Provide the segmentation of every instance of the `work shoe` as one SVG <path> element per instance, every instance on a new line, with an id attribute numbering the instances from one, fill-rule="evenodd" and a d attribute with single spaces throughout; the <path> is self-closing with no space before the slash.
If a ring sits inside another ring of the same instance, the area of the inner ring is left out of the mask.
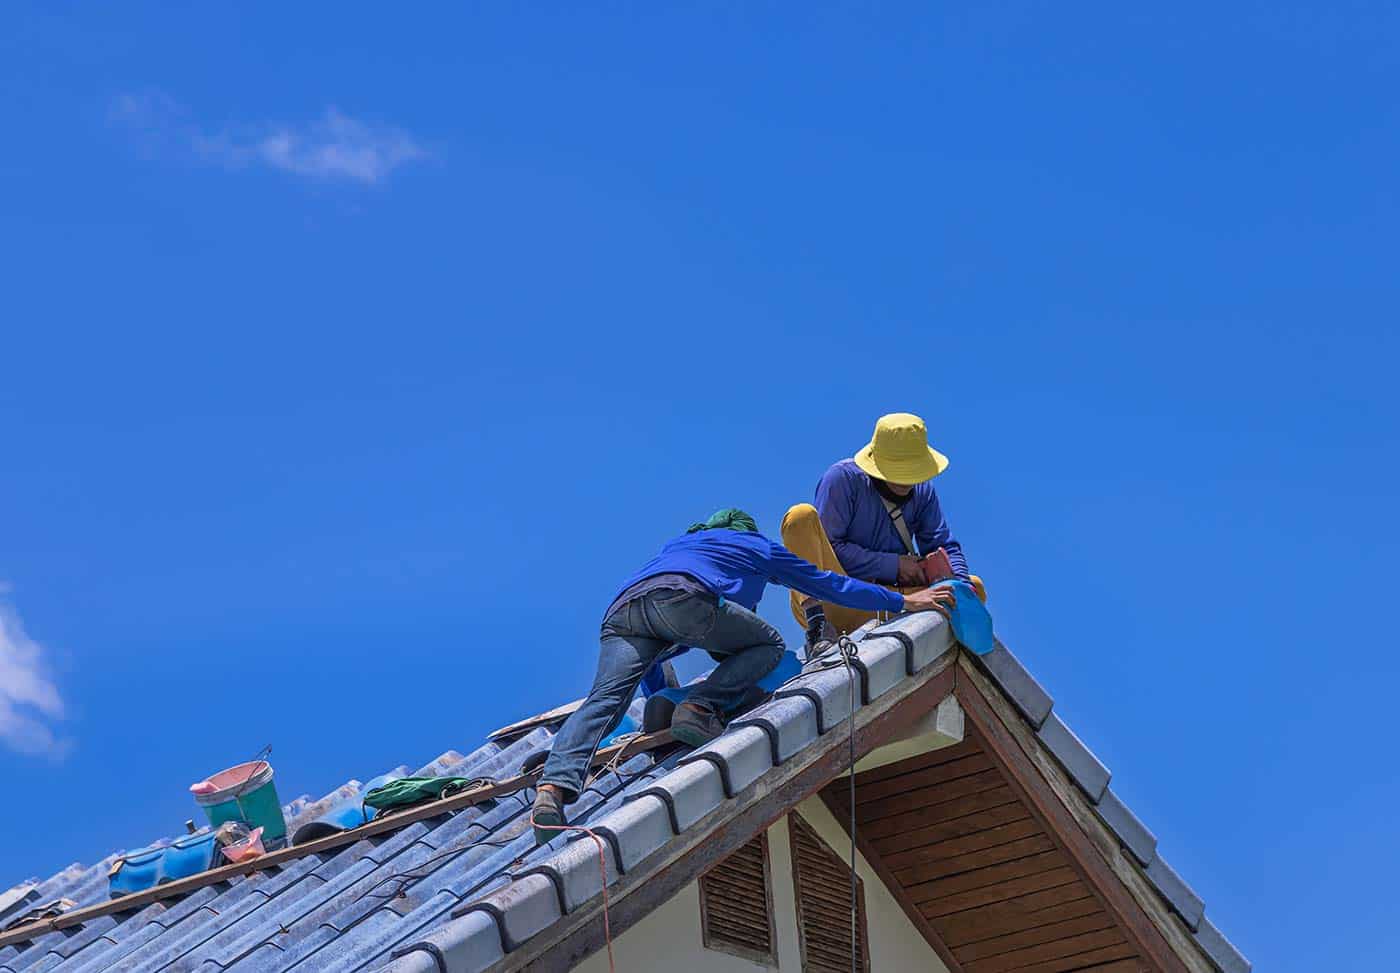
<path id="1" fill-rule="evenodd" d="M 804 652 L 806 660 L 810 661 L 818 658 L 830 651 L 835 645 L 839 636 L 835 628 L 830 622 L 823 620 L 819 629 L 809 629 L 804 647 Z"/>
<path id="2" fill-rule="evenodd" d="M 567 823 L 563 810 L 563 798 L 561 793 L 553 787 L 546 788 L 542 787 L 537 790 L 531 813 L 531 820 L 537 844 L 543 845 L 564 832 L 558 829 L 564 827 Z"/>
<path id="3" fill-rule="evenodd" d="M 724 731 L 724 721 L 708 706 L 685 701 L 677 707 L 671 721 L 671 730 L 674 739 L 691 747 L 699 747 L 719 736 Z"/>

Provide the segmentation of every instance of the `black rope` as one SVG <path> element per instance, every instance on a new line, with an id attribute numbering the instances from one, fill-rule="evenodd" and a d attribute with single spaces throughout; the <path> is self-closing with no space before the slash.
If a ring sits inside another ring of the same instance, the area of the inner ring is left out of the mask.
<path id="1" fill-rule="evenodd" d="M 856 747 L 855 740 L 856 678 L 852 659 L 857 651 L 857 645 L 846 635 L 842 635 L 837 642 L 837 649 L 848 676 L 849 707 L 848 722 L 848 791 L 850 848 L 849 853 L 850 921 L 851 953 L 851 973 L 860 973 L 858 957 L 858 909 L 856 857 L 856 824 L 855 781 Z"/>
<path id="2" fill-rule="evenodd" d="M 392 898 L 402 896 L 413 882 L 426 877 L 434 870 L 431 866 L 444 859 L 458 855 L 473 848 L 482 847 L 504 847 L 517 840 L 527 832 L 523 830 L 516 835 L 492 841 L 483 840 L 460 842 L 450 846 L 407 870 L 392 873 L 380 879 L 363 892 L 360 897 L 381 897 Z M 495 829 L 474 819 L 465 828 L 479 827 L 489 835 Z M 520 796 L 521 791 L 501 796 L 501 799 L 511 798 L 519 801 L 522 807 L 528 807 L 529 803 Z M 377 891 L 381 886 L 396 882 L 399 886 L 390 892 L 381 893 Z M 516 819 L 502 823 L 501 827 L 508 828 Z"/>
<path id="3" fill-rule="evenodd" d="M 851 972 L 857 973 L 861 971 L 858 931 L 857 859 L 855 783 L 856 747 L 855 739 L 856 673 L 854 663 L 858 650 L 857 643 L 847 635 L 842 635 L 831 649 L 809 662 L 819 669 L 829 669 L 840 665 L 844 667 L 848 678 L 849 707 L 848 716 L 848 800 L 849 810 L 848 831 L 850 838 L 848 870 L 849 874 L 850 902 Z"/>
<path id="4" fill-rule="evenodd" d="M 851 973 L 860 973 L 859 951 L 857 939 L 858 923 L 857 868 L 855 781 L 856 748 L 855 741 L 856 673 L 854 663 L 858 649 L 856 642 L 847 635 L 841 635 L 833 647 L 808 663 L 819 669 L 830 669 L 840 665 L 845 668 L 848 680 L 849 706 L 848 719 L 848 799 L 849 809 L 848 832 L 850 836 L 849 863 L 851 935 Z"/>

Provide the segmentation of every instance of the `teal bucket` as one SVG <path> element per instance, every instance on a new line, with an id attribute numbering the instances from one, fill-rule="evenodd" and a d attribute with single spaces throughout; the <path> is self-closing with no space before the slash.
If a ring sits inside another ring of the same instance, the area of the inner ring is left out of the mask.
<path id="1" fill-rule="evenodd" d="M 286 826 L 274 783 L 272 766 L 266 761 L 258 760 L 241 764 L 218 773 L 189 787 L 197 803 L 203 809 L 214 829 L 228 821 L 241 821 L 251 828 L 262 827 L 264 842 L 274 842 L 286 837 Z"/>

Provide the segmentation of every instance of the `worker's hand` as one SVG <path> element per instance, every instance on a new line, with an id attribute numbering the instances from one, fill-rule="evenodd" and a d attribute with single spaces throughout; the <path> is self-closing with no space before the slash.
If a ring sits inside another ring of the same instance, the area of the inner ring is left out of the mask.
<path id="1" fill-rule="evenodd" d="M 917 557 L 910 555 L 900 555 L 896 582 L 899 587 L 910 587 L 923 586 L 927 584 L 921 561 Z"/>
<path id="2" fill-rule="evenodd" d="M 949 588 L 929 588 L 904 595 L 904 606 L 906 611 L 919 611 L 932 610 L 937 611 L 946 618 L 950 618 L 950 614 L 956 603 L 955 593 Z"/>

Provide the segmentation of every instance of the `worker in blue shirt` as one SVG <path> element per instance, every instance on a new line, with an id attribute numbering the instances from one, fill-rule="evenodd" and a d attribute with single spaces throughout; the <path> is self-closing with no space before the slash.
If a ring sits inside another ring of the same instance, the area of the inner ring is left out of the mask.
<path id="1" fill-rule="evenodd" d="M 925 422 L 915 414 L 897 413 L 879 418 L 872 440 L 852 458 L 839 461 L 828 469 L 817 486 L 815 504 L 797 504 L 786 513 L 781 526 L 782 542 L 793 552 L 823 569 L 902 591 L 919 589 L 939 577 L 953 577 L 968 581 L 985 601 L 981 579 L 969 574 L 962 548 L 953 537 L 931 481 L 949 465 L 946 457 L 928 445 Z M 849 607 L 796 590 L 791 592 L 792 613 L 806 629 L 809 655 L 822 643 L 853 631 L 875 615 L 864 607 Z M 925 560 L 932 554 L 934 561 L 926 569 Z"/>
<path id="2" fill-rule="evenodd" d="M 697 747 L 719 735 L 724 725 L 722 714 L 737 704 L 745 692 L 776 667 L 785 650 L 781 634 L 755 613 L 767 583 L 774 582 L 829 602 L 873 612 L 937 610 L 947 616 L 956 600 L 951 590 L 926 588 L 904 594 L 821 569 L 760 534 L 752 517 L 740 510 L 730 508 L 719 512 L 674 540 L 624 583 L 603 618 L 597 675 L 590 693 L 559 730 L 543 768 L 532 815 L 538 841 L 546 842 L 564 826 L 563 805 L 576 799 L 598 743 L 621 721 L 642 677 L 655 661 L 678 645 L 700 648 L 722 660 L 675 711 L 670 729 L 678 741 Z"/>

